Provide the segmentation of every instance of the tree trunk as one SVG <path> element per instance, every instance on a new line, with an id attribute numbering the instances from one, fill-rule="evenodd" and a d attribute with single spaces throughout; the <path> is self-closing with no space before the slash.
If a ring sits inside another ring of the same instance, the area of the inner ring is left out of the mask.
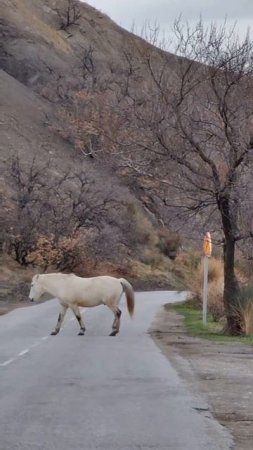
<path id="1" fill-rule="evenodd" d="M 235 255 L 235 242 L 234 238 L 229 235 L 225 236 L 224 255 L 224 301 L 225 311 L 227 323 L 225 329 L 226 332 L 231 335 L 238 335 L 242 333 L 241 322 L 238 309 L 237 310 L 238 303 L 238 299 L 239 287 L 238 282 L 235 275 L 234 265 Z"/>

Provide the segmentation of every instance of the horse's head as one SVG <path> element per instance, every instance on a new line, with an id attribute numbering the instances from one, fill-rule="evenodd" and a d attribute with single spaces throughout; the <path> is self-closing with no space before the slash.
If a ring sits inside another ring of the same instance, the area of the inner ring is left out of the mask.
<path id="1" fill-rule="evenodd" d="M 30 292 L 29 294 L 29 298 L 31 302 L 36 301 L 40 298 L 44 291 L 44 290 L 39 281 L 39 275 L 35 275 L 32 279 Z"/>

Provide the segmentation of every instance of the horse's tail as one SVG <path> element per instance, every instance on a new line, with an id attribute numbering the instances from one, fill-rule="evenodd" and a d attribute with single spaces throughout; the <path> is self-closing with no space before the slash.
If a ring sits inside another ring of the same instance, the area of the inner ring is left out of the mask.
<path id="1" fill-rule="evenodd" d="M 125 279 L 124 278 L 120 278 L 120 280 L 119 280 L 123 288 L 124 292 L 126 296 L 128 310 L 129 314 L 131 317 L 133 316 L 135 303 L 134 292 L 133 288 L 129 282 Z"/>

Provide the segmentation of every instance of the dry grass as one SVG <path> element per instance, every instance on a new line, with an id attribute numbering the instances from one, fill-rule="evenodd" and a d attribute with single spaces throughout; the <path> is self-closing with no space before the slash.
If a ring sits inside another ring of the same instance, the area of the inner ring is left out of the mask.
<path id="1" fill-rule="evenodd" d="M 208 306 L 209 310 L 212 315 L 214 321 L 218 321 L 222 318 L 224 317 L 224 312 L 225 314 L 224 308 L 223 297 L 224 283 L 223 278 L 219 277 L 217 280 L 213 280 L 213 281 L 209 283 L 208 302 Z"/>
<path id="2" fill-rule="evenodd" d="M 156 247 L 152 247 L 150 248 L 146 248 L 143 252 L 143 254 L 140 259 L 142 261 L 139 261 L 147 266 L 149 266 L 153 269 L 157 269 L 166 272 L 171 271 L 173 268 L 173 264 L 171 260 L 167 257 L 160 253 L 160 252 Z"/>
<path id="3" fill-rule="evenodd" d="M 224 268 L 222 260 L 214 258 L 209 258 L 208 277 L 208 309 L 212 316 L 214 321 L 218 321 L 224 318 L 225 315 L 223 299 L 224 285 Z M 239 319 L 242 323 L 242 329 L 245 335 L 249 336 L 253 334 L 253 287 L 245 284 L 245 276 L 242 275 L 241 271 L 237 270 L 237 277 L 241 285 L 242 285 L 236 313 L 239 317 Z M 203 277 L 203 273 L 204 269 L 203 264 L 203 257 L 197 268 L 187 273 L 186 279 L 188 288 L 193 292 L 197 300 L 199 306 L 202 307 Z"/>
<path id="4" fill-rule="evenodd" d="M 224 278 L 224 272 L 223 261 L 219 259 L 213 258 L 209 258 L 208 265 L 208 281 L 210 286 L 212 283 L 216 283 L 218 282 Z M 198 267 L 196 272 L 196 276 L 194 281 L 197 291 L 202 291 L 203 280 L 204 266 L 204 260 L 203 257 Z"/>
<path id="5" fill-rule="evenodd" d="M 193 294 L 197 300 L 199 306 L 202 306 L 203 282 L 204 263 L 203 258 L 199 253 L 194 252 L 189 254 L 183 254 L 177 258 L 176 263 L 178 268 L 179 274 L 183 276 L 186 286 Z M 216 321 L 220 320 L 224 315 L 223 295 L 224 285 L 224 274 L 223 261 L 215 258 L 209 258 L 208 277 L 208 308 L 214 319 Z"/>
<path id="6" fill-rule="evenodd" d="M 172 272 L 166 265 L 167 269 L 166 271 L 164 266 L 159 266 L 155 267 L 151 265 L 146 265 L 139 261 L 135 260 L 131 260 L 129 263 L 129 275 L 132 280 L 136 280 L 141 290 L 143 286 L 143 288 L 148 289 L 156 289 L 160 288 L 167 289 L 180 289 L 180 284 L 178 280 Z"/>
<path id="7" fill-rule="evenodd" d="M 241 289 L 239 296 L 238 303 L 236 310 L 236 315 L 237 313 L 240 321 L 241 321 L 242 329 L 243 332 L 245 336 L 252 336 L 253 334 L 253 285 L 251 284 L 247 284 L 249 285 L 244 285 Z"/>
<path id="8" fill-rule="evenodd" d="M 0 257 L 1 272 L 0 273 L 0 283 L 6 283 L 10 282 L 17 283 L 20 281 L 25 282 L 30 282 L 32 277 L 35 274 L 34 269 L 21 267 L 12 257 L 6 254 L 2 254 Z"/>
<path id="9" fill-rule="evenodd" d="M 210 258 L 208 268 L 208 308 L 213 317 L 213 319 L 217 321 L 221 319 L 224 315 L 223 293 L 224 289 L 224 270 L 223 261 L 219 259 Z M 202 260 L 198 268 L 196 275 L 195 284 L 198 297 L 202 301 L 203 280 L 204 272 L 204 265 Z"/>
<path id="10" fill-rule="evenodd" d="M 139 244 L 151 245 L 156 245 L 158 240 L 157 232 L 140 205 L 136 202 L 129 202 L 125 204 L 126 212 L 126 217 L 129 222 L 131 227 L 131 231 L 134 238 Z"/>
<path id="11" fill-rule="evenodd" d="M 244 334 L 247 336 L 252 336 L 253 334 L 253 303 L 252 303 L 248 305 L 247 306 L 244 310 L 243 308 L 242 314 L 244 329 Z"/>
<path id="12" fill-rule="evenodd" d="M 22 12 L 22 16 L 26 21 L 28 25 L 33 31 L 36 30 L 36 33 L 42 37 L 46 41 L 51 45 L 53 45 L 56 49 L 61 51 L 65 53 L 73 53 L 69 43 L 64 32 L 65 31 L 57 30 L 46 24 L 44 20 L 39 17 L 39 13 L 36 9 L 36 6 L 32 5 L 32 9 L 30 2 L 24 2 L 24 0 L 15 0 L 18 5 L 18 9 Z"/>
<path id="13" fill-rule="evenodd" d="M 165 228 L 163 228 L 158 231 L 158 236 L 159 240 L 157 245 L 161 252 L 165 255 L 174 260 L 176 257 L 178 253 L 178 251 L 181 245 L 181 241 L 180 236 L 176 233 L 169 230 Z"/>
<path id="14" fill-rule="evenodd" d="M 181 279 L 187 289 L 194 291 L 192 287 L 192 279 L 198 267 L 201 260 L 201 254 L 198 252 L 193 252 L 187 253 L 183 252 L 178 255 L 175 261 L 173 268 L 173 272 L 177 277 Z"/>

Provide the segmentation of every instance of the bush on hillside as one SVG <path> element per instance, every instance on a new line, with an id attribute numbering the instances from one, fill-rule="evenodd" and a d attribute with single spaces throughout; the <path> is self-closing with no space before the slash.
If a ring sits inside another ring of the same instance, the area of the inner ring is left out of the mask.
<path id="1" fill-rule="evenodd" d="M 164 255 L 169 257 L 170 259 L 175 260 L 176 257 L 181 246 L 181 240 L 179 235 L 165 228 L 159 230 L 158 235 L 159 241 L 157 245 L 160 250 Z"/>
<path id="2" fill-rule="evenodd" d="M 61 237 L 60 239 L 56 239 L 54 235 L 51 234 L 50 236 L 39 236 L 34 251 L 29 254 L 28 258 L 29 262 L 30 262 L 46 271 L 49 267 L 58 270 L 72 270 L 80 262 L 81 254 L 81 247 L 80 238 L 78 235 L 69 237 Z"/>

